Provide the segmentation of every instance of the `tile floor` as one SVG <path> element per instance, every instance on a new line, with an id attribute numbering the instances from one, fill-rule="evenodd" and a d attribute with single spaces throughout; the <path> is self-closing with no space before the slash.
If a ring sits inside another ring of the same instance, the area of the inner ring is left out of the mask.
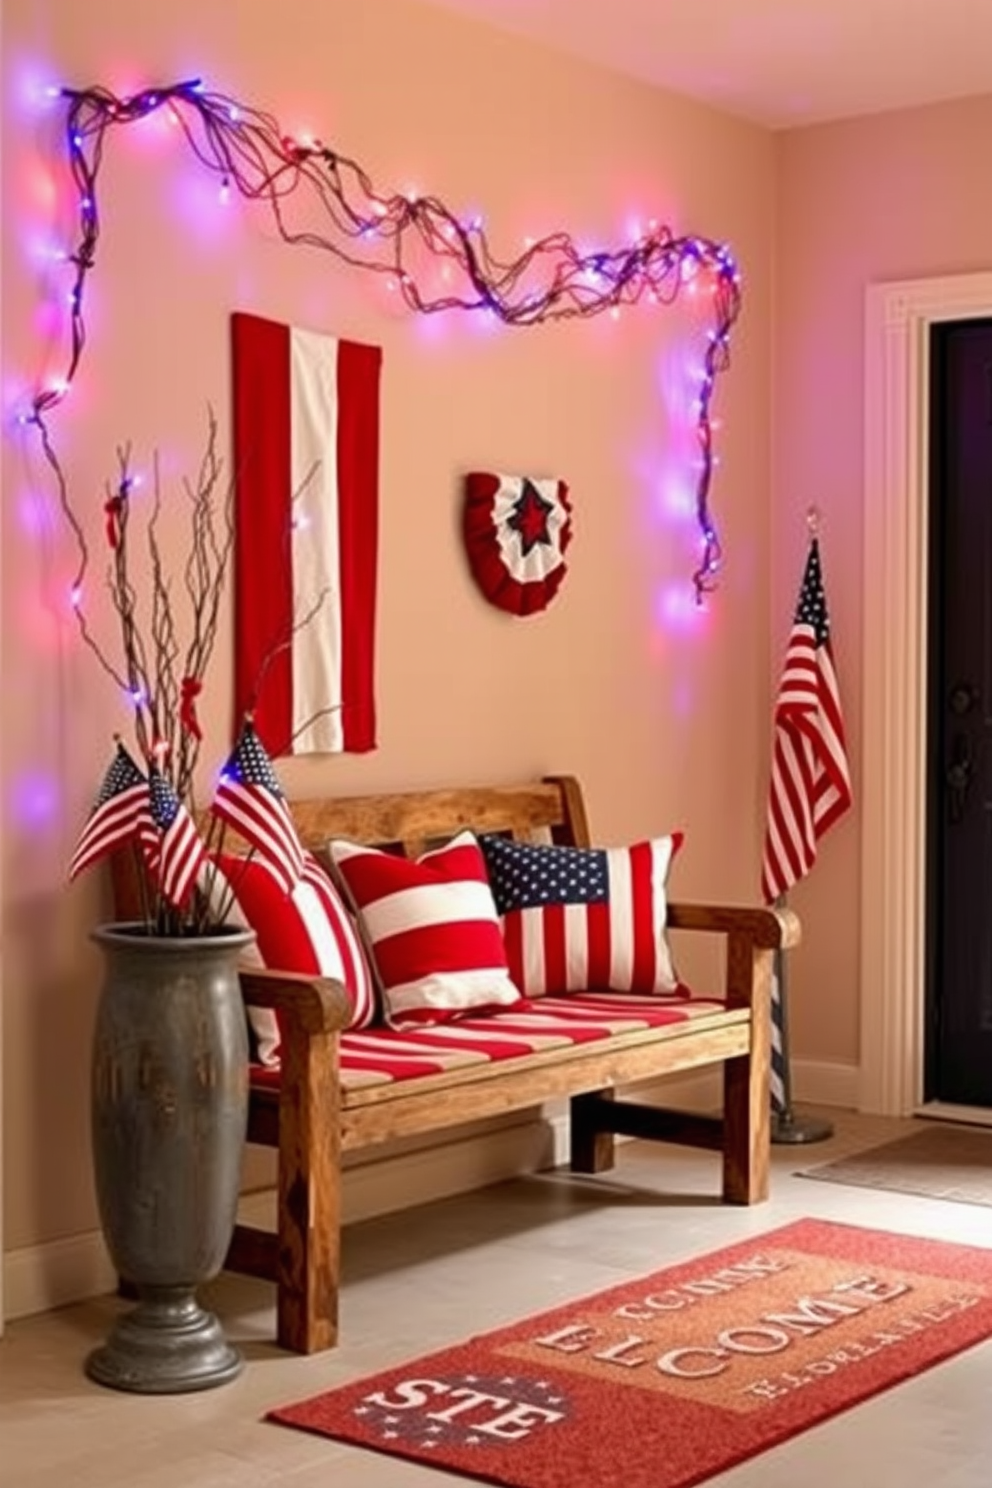
<path id="1" fill-rule="evenodd" d="M 222 1275 L 206 1296 L 248 1359 L 242 1376 L 230 1385 L 200 1394 L 155 1398 L 119 1394 L 89 1383 L 80 1366 L 88 1349 L 101 1339 L 121 1303 L 111 1296 L 10 1324 L 0 1347 L 0 1485 L 4 1488 L 319 1488 L 427 1488 L 470 1481 L 263 1422 L 264 1411 L 482 1330 L 797 1218 L 812 1215 L 992 1247 L 992 1209 L 811 1182 L 795 1177 L 795 1169 L 896 1136 L 913 1124 L 831 1112 L 836 1135 L 812 1147 L 774 1147 L 772 1198 L 752 1209 L 725 1208 L 717 1201 L 718 1157 L 636 1142 L 624 1145 L 614 1174 L 591 1180 L 550 1172 L 350 1227 L 346 1233 L 341 1347 L 310 1359 L 286 1355 L 272 1344 L 272 1288 L 251 1280 Z M 986 1488 L 992 1480 L 992 1340 L 710 1481 L 714 1488 Z"/>

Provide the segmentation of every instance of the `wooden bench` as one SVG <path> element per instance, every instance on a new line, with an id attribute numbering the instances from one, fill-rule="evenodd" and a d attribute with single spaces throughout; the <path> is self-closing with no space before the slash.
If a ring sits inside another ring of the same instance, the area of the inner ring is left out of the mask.
<path id="1" fill-rule="evenodd" d="M 685 1023 L 614 1035 L 604 1040 L 365 1088 L 342 1089 L 338 1076 L 338 1039 L 349 1013 L 345 992 L 335 981 L 250 971 L 241 975 L 245 1001 L 279 1013 L 283 1070 L 278 1088 L 252 1085 L 248 1141 L 278 1149 L 278 1229 L 272 1233 L 238 1224 L 226 1263 L 230 1269 L 276 1281 L 278 1343 L 305 1354 L 337 1343 L 341 1215 L 341 1154 L 400 1137 L 428 1133 L 570 1096 L 570 1167 L 581 1174 L 601 1173 L 613 1166 L 615 1134 L 685 1143 L 723 1151 L 722 1194 L 726 1202 L 751 1204 L 767 1197 L 769 1166 L 770 989 L 774 949 L 798 942 L 798 923 L 790 911 L 677 904 L 668 906 L 671 929 L 710 932 L 726 938 L 724 1004 Z M 413 856 L 465 828 L 584 847 L 591 845 L 581 788 L 571 777 L 554 777 L 534 784 L 292 802 L 293 815 L 304 844 L 319 854 L 331 836 L 392 848 Z M 618 1087 L 722 1062 L 724 1074 L 723 1118 L 684 1114 L 614 1097 Z"/>

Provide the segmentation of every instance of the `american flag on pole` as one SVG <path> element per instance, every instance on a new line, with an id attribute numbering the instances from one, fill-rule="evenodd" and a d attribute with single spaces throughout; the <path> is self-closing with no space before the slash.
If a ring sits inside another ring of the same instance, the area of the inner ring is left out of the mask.
<path id="1" fill-rule="evenodd" d="M 148 802 L 152 821 L 159 834 L 157 856 L 154 860 L 159 889 L 164 898 L 177 909 L 183 909 L 206 858 L 206 849 L 190 813 L 178 798 L 172 785 L 156 764 L 151 766 L 148 781 Z"/>
<path id="2" fill-rule="evenodd" d="M 213 813 L 236 829 L 272 870 L 288 894 L 302 877 L 306 863 L 305 854 L 272 764 L 251 722 L 247 720 L 243 724 L 238 742 L 222 771 L 212 806 Z"/>
<path id="3" fill-rule="evenodd" d="M 762 891 L 766 904 L 780 898 L 814 866 L 819 840 L 853 803 L 841 705 L 830 640 L 830 629 L 817 537 L 812 537 L 775 706 L 773 753 L 762 869 Z M 785 1052 L 782 1034 L 783 1014 L 777 977 L 773 990 L 772 1104 L 780 1111 L 785 1107 Z"/>
<path id="4" fill-rule="evenodd" d="M 109 852 L 138 837 L 148 810 L 148 782 L 123 744 L 118 743 L 115 755 L 106 773 L 95 803 L 71 858 L 68 873 L 70 880 Z"/>
<path id="5" fill-rule="evenodd" d="M 815 862 L 819 838 L 851 807 L 852 795 L 841 704 L 829 637 L 829 622 L 817 538 L 812 538 L 775 707 L 774 745 L 762 872 L 762 892 L 766 903 L 773 902 L 810 871 Z"/>
<path id="6" fill-rule="evenodd" d="M 236 528 L 235 571 L 235 718 L 253 711 L 259 735 L 271 753 L 365 751 L 375 748 L 374 647 L 378 503 L 380 349 L 238 312 L 232 318 Z"/>

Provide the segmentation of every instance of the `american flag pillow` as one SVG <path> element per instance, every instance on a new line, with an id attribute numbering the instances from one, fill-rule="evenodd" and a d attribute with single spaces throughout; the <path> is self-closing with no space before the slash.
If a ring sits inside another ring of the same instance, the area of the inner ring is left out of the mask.
<path id="1" fill-rule="evenodd" d="M 482 853 L 472 832 L 462 832 L 443 847 L 424 854 L 416 861 L 344 840 L 332 840 L 327 848 L 361 919 L 381 982 L 387 1022 L 395 1027 L 441 1022 L 521 1003 L 521 995 L 509 976 L 501 931 Z"/>
<path id="2" fill-rule="evenodd" d="M 679 833 L 622 848 L 592 849 L 522 843 L 491 834 L 479 838 L 502 923 L 510 975 L 526 997 L 591 990 L 687 996 L 675 974 L 665 931 L 667 912 L 667 878 L 671 862 L 682 840 Z"/>
<path id="3" fill-rule="evenodd" d="M 311 853 L 304 852 L 302 875 L 290 892 L 286 891 L 276 869 L 260 857 L 215 856 L 200 878 L 208 887 L 212 907 L 232 922 L 246 925 L 256 932 L 256 945 L 245 959 L 267 969 L 334 977 L 342 983 L 353 1005 L 349 1028 L 365 1028 L 374 1021 L 377 1008 L 373 977 L 356 927 L 347 908 L 328 875 Z M 280 1067 L 280 1033 L 277 1017 L 271 1009 L 249 1007 L 248 1018 L 256 1039 L 258 1060 L 270 1069 Z"/>

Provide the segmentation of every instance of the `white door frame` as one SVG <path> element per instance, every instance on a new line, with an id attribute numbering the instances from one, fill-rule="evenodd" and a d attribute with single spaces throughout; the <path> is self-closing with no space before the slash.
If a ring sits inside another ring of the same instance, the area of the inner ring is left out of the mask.
<path id="1" fill-rule="evenodd" d="M 860 1107 L 865 1111 L 904 1116 L 919 1108 L 923 1098 L 926 833 L 925 727 L 926 709 L 928 431 L 930 326 L 940 322 L 992 316 L 992 272 L 870 285 L 866 299 L 863 680 Z"/>

